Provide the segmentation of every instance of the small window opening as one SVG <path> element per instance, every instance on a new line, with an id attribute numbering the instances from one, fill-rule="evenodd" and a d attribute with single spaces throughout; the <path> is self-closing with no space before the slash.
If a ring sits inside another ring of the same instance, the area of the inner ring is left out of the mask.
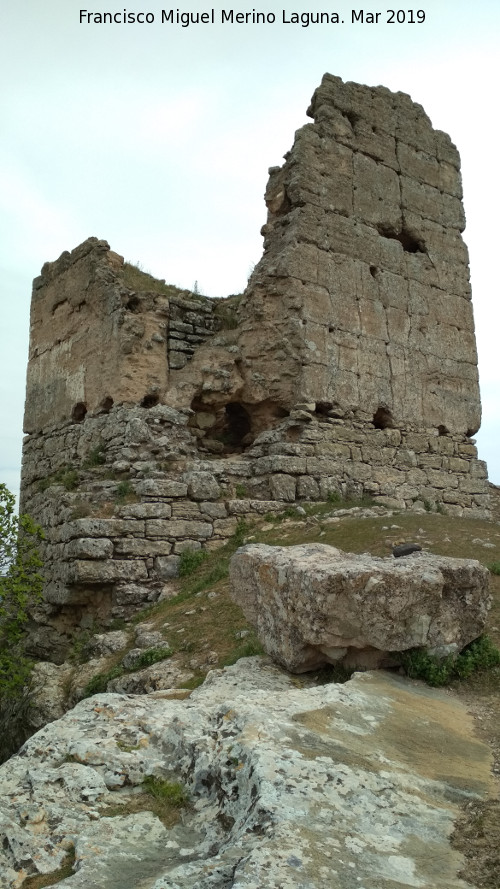
<path id="1" fill-rule="evenodd" d="M 380 406 L 375 413 L 373 417 L 373 424 L 375 428 L 380 429 L 394 428 L 394 423 L 392 415 L 389 409 L 385 407 Z"/>
<path id="2" fill-rule="evenodd" d="M 84 402 L 79 402 L 74 405 L 72 410 L 71 417 L 74 422 L 82 422 L 84 419 L 87 412 L 87 408 Z"/>

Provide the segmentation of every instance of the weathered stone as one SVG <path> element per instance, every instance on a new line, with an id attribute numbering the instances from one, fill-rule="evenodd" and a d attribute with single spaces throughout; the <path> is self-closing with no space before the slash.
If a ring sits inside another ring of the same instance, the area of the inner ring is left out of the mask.
<path id="1" fill-rule="evenodd" d="M 104 561 L 90 561 L 74 560 L 69 567 L 68 578 L 71 584 L 103 584 L 123 580 L 137 581 L 147 579 L 148 573 L 143 561 L 113 560 Z"/>
<path id="2" fill-rule="evenodd" d="M 220 489 L 214 476 L 209 473 L 199 472 L 193 472 L 185 475 L 185 479 L 188 484 L 188 492 L 189 496 L 198 501 L 203 500 L 217 500 L 220 495 Z"/>
<path id="3" fill-rule="evenodd" d="M 226 671 L 215 671 L 187 701 L 169 700 L 165 690 L 146 695 L 101 694 L 80 702 L 68 715 L 42 729 L 0 771 L 0 865 L 2 889 L 15 889 L 26 876 L 50 873 L 59 867 L 74 844 L 76 857 L 73 873 L 62 882 L 80 889 L 133 889 L 144 884 L 159 889 L 253 889 L 265 887 L 388 886 L 428 889 L 467 888 L 457 875 L 463 866 L 463 856 L 450 848 L 449 837 L 462 802 L 486 799 L 494 790 L 488 747 L 477 739 L 470 714 L 459 700 L 440 691 L 381 674 L 361 673 L 344 685 L 297 686 L 296 680 L 261 658 L 244 659 Z M 153 812 L 128 813 L 149 774 L 178 781 L 185 786 L 192 802 L 177 825 L 167 830 Z M 116 807 L 123 803 L 125 813 L 116 815 Z"/>
<path id="4" fill-rule="evenodd" d="M 146 522 L 146 537 L 151 538 L 159 537 L 180 538 L 193 536 L 204 539 L 212 536 L 212 526 L 210 522 L 183 520 L 162 520 L 151 520 Z"/>
<path id="5" fill-rule="evenodd" d="M 173 555 L 171 556 L 155 558 L 154 563 L 156 573 L 161 580 L 169 580 L 178 576 L 180 557 L 179 555 Z"/>
<path id="6" fill-rule="evenodd" d="M 113 545 L 111 541 L 107 539 L 97 538 L 88 538 L 80 537 L 70 541 L 66 550 L 66 557 L 76 559 L 80 558 L 87 559 L 103 559 L 110 558 L 113 553 Z"/>
<path id="7" fill-rule="evenodd" d="M 270 481 L 271 493 L 274 499 L 289 502 L 295 501 L 296 491 L 296 481 L 293 476 L 282 474 L 274 474 Z"/>
<path id="8" fill-rule="evenodd" d="M 292 672 L 301 672 L 338 661 L 358 666 L 375 666 L 391 659 L 387 655 L 416 647 L 432 652 L 446 645 L 460 651 L 483 632 L 490 604 L 488 572 L 479 562 L 417 553 L 399 560 L 349 554 L 322 544 L 307 544 L 291 547 L 271 547 L 258 543 L 240 548 L 230 561 L 231 596 L 242 608 L 248 620 L 255 625 L 260 640 L 268 654 Z"/>
<path id="9" fill-rule="evenodd" d="M 186 483 L 176 481 L 169 479 L 147 479 L 136 484 L 136 490 L 139 495 L 147 497 L 186 497 L 188 492 L 188 487 Z"/>
<path id="10" fill-rule="evenodd" d="M 122 630 L 117 630 L 93 635 L 85 647 L 85 655 L 93 657 L 103 657 L 117 652 L 125 648 L 128 643 L 128 636 L 126 632 Z"/>

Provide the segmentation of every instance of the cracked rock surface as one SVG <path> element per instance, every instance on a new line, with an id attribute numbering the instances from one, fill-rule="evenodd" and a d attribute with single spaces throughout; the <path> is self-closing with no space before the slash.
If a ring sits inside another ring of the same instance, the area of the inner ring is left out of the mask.
<path id="1" fill-rule="evenodd" d="M 76 850 L 74 873 L 57 884 L 66 889 L 260 889 L 265 886 L 300 889 L 333 886 L 343 889 L 393 889 L 400 886 L 464 889 L 469 885 L 457 877 L 463 859 L 448 843 L 460 802 L 485 798 L 493 791 L 488 747 L 473 736 L 472 722 L 463 705 L 449 694 L 382 673 L 360 673 L 344 685 L 307 686 L 263 658 L 248 658 L 223 671 L 216 671 L 185 701 L 165 700 L 160 691 L 148 696 L 101 694 L 83 701 L 61 719 L 42 728 L 0 770 L 0 889 L 18 889 L 26 875 L 57 870 L 71 846 Z M 106 807 L 132 799 L 146 776 L 151 774 L 182 782 L 189 791 L 190 803 L 179 824 L 169 830 L 151 811 L 105 817 Z"/>

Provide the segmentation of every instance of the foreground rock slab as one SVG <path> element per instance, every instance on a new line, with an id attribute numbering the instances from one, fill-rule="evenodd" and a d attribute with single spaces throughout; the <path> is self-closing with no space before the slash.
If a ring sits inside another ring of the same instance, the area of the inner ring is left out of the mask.
<path id="1" fill-rule="evenodd" d="M 256 544 L 240 548 L 231 559 L 231 595 L 254 625 L 266 652 L 287 669 L 299 673 L 330 663 L 341 662 L 346 665 L 372 668 L 390 662 L 389 654 L 420 647 L 438 655 L 458 652 L 483 633 L 491 600 L 489 592 L 489 572 L 479 562 L 418 553 L 399 559 L 350 554 L 323 544 L 305 544 L 289 547 L 278 547 Z"/>
<path id="2" fill-rule="evenodd" d="M 33 736 L 18 754 L 0 768 L 0 888 L 17 889 L 27 874 L 54 872 L 70 848 L 75 848 L 75 872 L 57 884 L 63 889 L 258 889 L 277 886 L 289 889 L 395 889 L 402 886 L 429 889 L 466 889 L 469 885 L 457 877 L 463 859 L 448 843 L 460 802 L 484 798 L 493 792 L 488 748 L 474 737 L 472 722 L 463 705 L 449 694 L 379 672 L 358 674 L 348 684 L 315 686 L 291 676 L 264 658 L 249 658 L 224 671 L 214 671 L 188 701 L 167 701 L 160 692 L 146 696 L 99 695 L 81 702 L 74 709 Z M 175 778 L 187 786 L 192 801 L 180 824 L 169 830 L 150 812 L 104 816 L 134 798 L 146 774 Z"/>

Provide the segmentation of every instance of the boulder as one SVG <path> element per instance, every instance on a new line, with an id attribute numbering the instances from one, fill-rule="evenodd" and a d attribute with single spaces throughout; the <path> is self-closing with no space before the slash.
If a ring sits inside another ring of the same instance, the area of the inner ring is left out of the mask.
<path id="1" fill-rule="evenodd" d="M 401 559 L 350 554 L 324 544 L 306 544 L 289 547 L 278 547 L 257 544 L 241 547 L 233 556 L 230 567 L 231 595 L 254 626 L 265 651 L 291 672 L 300 673 L 331 663 L 370 668 L 398 663 L 397 653 L 420 647 L 436 655 L 460 651 L 483 632 L 490 603 L 488 571 L 478 561 L 443 557 L 417 551 Z"/>
<path id="2" fill-rule="evenodd" d="M 360 887 L 442 889 L 465 889 L 468 885 L 457 876 L 464 858 L 450 847 L 449 837 L 462 802 L 483 799 L 494 791 L 488 747 L 474 735 L 473 721 L 462 703 L 446 694 L 381 672 L 359 674 L 348 683 L 315 686 L 304 677 L 300 682 L 263 658 L 244 659 L 225 671 L 214 671 L 187 701 L 168 700 L 162 691 L 147 696 L 100 694 L 81 702 L 61 719 L 38 732 L 0 770 L 0 889 L 18 889 L 26 876 L 55 873 L 74 848 L 73 872 L 57 884 L 72 889 L 222 889 Z M 144 799 L 144 778 L 149 775 L 182 783 L 191 801 L 179 822 L 168 830 Z"/>

